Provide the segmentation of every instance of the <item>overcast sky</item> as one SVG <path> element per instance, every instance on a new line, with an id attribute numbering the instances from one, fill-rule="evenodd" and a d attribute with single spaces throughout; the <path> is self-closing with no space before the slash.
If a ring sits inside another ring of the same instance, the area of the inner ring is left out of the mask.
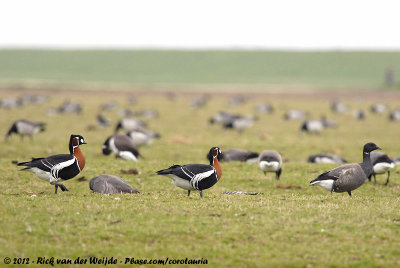
<path id="1" fill-rule="evenodd" d="M 217 48 L 234 48 L 251 49 L 255 48 L 274 49 L 390 49 L 400 50 L 400 0 L 283 0 L 267 1 L 245 0 L 203 0 L 199 1 L 181 0 L 105 0 L 1 0 L 0 9 L 0 47 L 101 48 L 194 48 L 198 49 Z"/>

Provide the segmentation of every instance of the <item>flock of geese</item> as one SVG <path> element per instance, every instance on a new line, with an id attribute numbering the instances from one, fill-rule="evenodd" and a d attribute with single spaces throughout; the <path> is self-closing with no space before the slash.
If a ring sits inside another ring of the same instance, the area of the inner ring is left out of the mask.
<path id="1" fill-rule="evenodd" d="M 203 190 L 208 189 L 217 183 L 222 175 L 222 168 L 220 162 L 238 161 L 258 164 L 259 169 L 265 174 L 268 172 L 275 173 L 276 179 L 280 180 L 283 164 L 282 157 L 278 151 L 272 150 L 265 150 L 260 153 L 236 148 L 223 151 L 216 146 L 210 149 L 207 155 L 209 164 L 196 164 L 174 165 L 162 170 L 157 171 L 156 174 L 169 177 L 174 185 L 188 191 L 188 195 L 193 191 L 198 191 L 203 198 Z M 338 156 L 323 153 L 309 156 L 308 163 L 326 163 L 341 164 L 340 166 L 321 174 L 310 182 L 311 186 L 319 186 L 331 192 L 347 192 L 351 198 L 351 192 L 373 177 L 376 184 L 376 175 L 387 173 L 386 186 L 389 182 L 391 169 L 400 162 L 399 158 L 392 159 L 383 152 L 374 152 L 382 148 L 369 141 L 362 149 L 362 162 L 358 163 L 348 164 L 346 160 Z M 102 151 L 104 155 L 114 154 L 116 158 L 120 158 L 130 161 L 137 161 L 142 156 L 139 152 L 139 147 L 151 144 L 154 140 L 160 138 L 160 134 L 146 128 L 146 122 L 138 119 L 134 116 L 139 114 L 144 117 L 150 118 L 159 116 L 156 110 L 147 110 L 136 112 L 124 110 L 120 113 L 123 117 L 116 125 L 114 134 L 106 138 L 102 146 Z M 23 170 L 32 172 L 39 178 L 44 180 L 55 186 L 56 195 L 59 187 L 60 191 L 69 191 L 61 182 L 74 178 L 84 169 L 86 160 L 80 146 L 87 143 L 81 135 L 71 134 L 69 141 L 69 154 L 63 154 L 53 155 L 41 158 L 34 158 L 30 161 L 17 163 Z M 139 192 L 122 179 L 112 175 L 104 174 L 92 179 L 89 184 L 90 189 L 94 192 L 109 194 L 118 193 L 135 193 Z M 210 124 L 219 124 L 225 129 L 235 129 L 241 132 L 253 125 L 258 118 L 254 116 L 244 116 L 220 110 L 209 119 Z M 301 132 L 319 133 L 325 128 L 336 128 L 338 124 L 323 117 L 319 120 L 305 120 L 308 112 L 300 110 L 289 110 L 284 115 L 284 119 L 289 120 L 304 119 L 300 127 Z M 34 135 L 45 130 L 45 124 L 41 122 L 35 122 L 25 119 L 21 119 L 12 123 L 5 137 L 8 141 L 13 134 L 30 137 L 32 140 Z M 8 109 L 31 103 L 42 103 L 48 99 L 43 96 L 30 96 L 14 100 L 10 98 L 0 100 L 0 107 Z M 67 100 L 59 108 L 52 108 L 48 110 L 48 115 L 67 113 L 75 113 L 79 115 L 82 111 L 82 105 Z M 341 102 L 335 101 L 330 108 L 336 113 L 343 113 L 348 111 L 348 107 Z M 193 100 L 189 105 L 194 108 L 204 107 L 209 98 L 204 96 Z M 269 104 L 262 104 L 255 107 L 256 111 L 260 113 L 272 113 L 275 109 Z M 102 114 L 97 114 L 97 124 L 102 127 L 107 127 L 111 125 L 111 121 L 105 118 Z M 376 113 L 386 113 L 387 107 L 382 104 L 372 105 L 370 111 Z M 396 109 L 389 114 L 389 120 L 400 120 L 400 109 Z M 111 110 L 116 108 L 116 104 L 112 101 L 101 105 L 102 110 Z M 234 106 L 242 104 L 246 100 L 242 98 L 231 98 L 229 105 Z M 366 112 L 358 109 L 354 114 L 358 120 L 366 119 Z M 130 103 L 136 102 L 136 98 L 129 98 Z M 126 134 L 121 134 L 121 129 Z"/>

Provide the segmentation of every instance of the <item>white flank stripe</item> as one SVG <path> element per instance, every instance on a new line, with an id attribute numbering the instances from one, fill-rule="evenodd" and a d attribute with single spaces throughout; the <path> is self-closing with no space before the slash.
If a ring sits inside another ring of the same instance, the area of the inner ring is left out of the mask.
<path id="1" fill-rule="evenodd" d="M 197 174 L 193 177 L 190 183 L 192 184 L 193 188 L 199 189 L 198 188 L 198 183 L 202 180 L 209 177 L 210 176 L 216 172 L 214 168 L 212 170 L 205 172 Z"/>
<path id="2" fill-rule="evenodd" d="M 71 160 L 65 161 L 53 166 L 50 171 L 52 175 L 52 177 L 56 180 L 61 179 L 58 177 L 59 171 L 60 171 L 65 168 L 70 166 L 74 164 L 75 161 L 77 161 L 76 157 L 74 156 Z M 78 167 L 79 169 L 79 164 Z"/>

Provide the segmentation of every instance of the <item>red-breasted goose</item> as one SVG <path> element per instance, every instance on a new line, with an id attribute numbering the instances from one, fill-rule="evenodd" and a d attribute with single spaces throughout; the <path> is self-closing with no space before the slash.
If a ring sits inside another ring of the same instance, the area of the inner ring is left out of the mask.
<path id="1" fill-rule="evenodd" d="M 116 176 L 106 174 L 102 174 L 102 175 L 95 177 L 90 180 L 89 187 L 93 192 L 105 194 L 109 194 L 130 193 L 140 193 L 137 189 L 133 188 L 125 181 L 123 179 Z"/>
<path id="2" fill-rule="evenodd" d="M 44 123 L 28 121 L 28 120 L 21 119 L 14 122 L 8 132 L 5 138 L 7 140 L 11 137 L 12 133 L 15 133 L 20 135 L 20 136 L 22 140 L 24 136 L 29 136 L 32 140 L 34 135 L 37 133 L 45 130 L 45 125 Z"/>
<path id="3" fill-rule="evenodd" d="M 190 196 L 191 190 L 198 190 L 202 198 L 202 191 L 211 187 L 218 182 L 222 174 L 222 170 L 219 161 L 218 157 L 221 155 L 221 151 L 219 147 L 212 147 L 208 154 L 210 163 L 209 165 L 201 164 L 175 165 L 172 166 L 167 169 L 157 171 L 157 175 L 164 175 L 172 179 L 172 183 L 176 186 L 188 190 L 188 196 Z"/>
<path id="4" fill-rule="evenodd" d="M 102 147 L 102 151 L 104 155 L 108 155 L 112 152 L 114 153 L 116 157 L 119 157 L 126 160 L 129 160 L 137 162 L 138 160 L 139 155 L 140 155 L 131 138 L 126 135 L 120 134 L 117 133 L 107 138 Z"/>
<path id="5" fill-rule="evenodd" d="M 83 137 L 79 135 L 71 135 L 69 145 L 70 154 L 61 154 L 49 156 L 45 158 L 34 158 L 32 161 L 19 163 L 16 165 L 21 166 L 25 166 L 24 170 L 29 171 L 33 173 L 38 177 L 46 181 L 50 182 L 50 184 L 55 185 L 55 195 L 59 186 L 62 191 L 69 191 L 63 184 L 58 183 L 59 181 L 63 181 L 71 179 L 81 172 L 85 166 L 86 161 L 84 156 L 78 145 L 86 144 L 86 143 Z"/>
<path id="6" fill-rule="evenodd" d="M 370 142 L 364 145 L 363 150 L 363 163 L 346 164 L 338 167 L 332 170 L 324 172 L 315 179 L 310 182 L 310 186 L 318 185 L 329 191 L 341 193 L 342 192 L 347 192 L 351 198 L 351 192 L 361 186 L 373 172 L 373 167 L 370 160 L 370 153 L 375 150 L 380 149 L 376 144 Z"/>
<path id="7" fill-rule="evenodd" d="M 393 160 L 388 157 L 388 155 L 382 152 L 371 152 L 370 157 L 373 168 L 373 170 L 372 174 L 368 177 L 369 181 L 371 181 L 371 176 L 375 177 L 374 178 L 374 182 L 376 183 L 376 174 L 383 174 L 387 172 L 387 179 L 385 184 L 386 186 L 389 182 L 390 174 L 390 170 L 395 167 L 395 164 Z"/>
<path id="8" fill-rule="evenodd" d="M 259 168 L 264 172 L 265 176 L 267 172 L 275 172 L 276 176 L 276 179 L 280 179 L 280 176 L 282 172 L 282 158 L 280 154 L 277 151 L 273 150 L 264 150 L 264 151 L 260 153 L 258 160 Z"/>

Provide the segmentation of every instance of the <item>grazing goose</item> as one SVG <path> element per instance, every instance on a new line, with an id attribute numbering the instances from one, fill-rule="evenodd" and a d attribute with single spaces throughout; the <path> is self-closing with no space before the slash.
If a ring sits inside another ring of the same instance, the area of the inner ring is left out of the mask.
<path id="1" fill-rule="evenodd" d="M 82 112 L 82 108 L 81 104 L 72 102 L 70 101 L 66 101 L 58 108 L 58 112 L 61 113 L 74 113 L 79 114 Z"/>
<path id="2" fill-rule="evenodd" d="M 106 127 L 110 125 L 110 120 L 106 118 L 101 114 L 98 114 L 97 117 L 97 121 L 98 125 L 100 125 L 102 127 Z"/>
<path id="3" fill-rule="evenodd" d="M 317 154 L 309 156 L 308 161 L 309 163 L 328 164 L 337 164 L 346 163 L 347 161 L 339 156 L 322 153 L 321 154 Z"/>
<path id="4" fill-rule="evenodd" d="M 264 103 L 265 104 L 261 104 L 255 107 L 256 112 L 261 113 L 268 114 L 273 113 L 274 109 L 270 104 Z"/>
<path id="5" fill-rule="evenodd" d="M 232 149 L 224 151 L 223 150 L 222 156 L 220 160 L 222 162 L 238 161 L 252 163 L 256 162 L 258 159 L 259 154 L 251 151 L 240 149 Z"/>
<path id="6" fill-rule="evenodd" d="M 45 130 L 45 124 L 40 122 L 38 123 L 22 119 L 14 122 L 8 132 L 5 138 L 7 140 L 11 137 L 12 133 L 15 133 L 20 135 L 20 136 L 22 140 L 24 136 L 30 136 L 31 139 L 33 139 L 33 135 L 37 133 Z"/>
<path id="7" fill-rule="evenodd" d="M 331 105 L 331 110 L 336 113 L 345 113 L 348 109 L 347 105 L 346 105 L 341 102 L 337 100 L 335 101 L 333 101 Z"/>
<path id="8" fill-rule="evenodd" d="M 79 135 L 71 135 L 69 145 L 70 154 L 61 154 L 49 156 L 45 158 L 33 158 L 33 160 L 29 162 L 24 162 L 16 164 L 19 166 L 25 166 L 24 170 L 29 171 L 33 173 L 38 177 L 46 181 L 50 182 L 50 184 L 55 185 L 55 195 L 59 186 L 62 191 L 69 191 L 63 184 L 58 183 L 58 181 L 63 181 L 71 179 L 81 172 L 85 166 L 86 161 L 84 156 L 78 145 L 86 144 L 86 143 L 83 137 Z"/>
<path id="9" fill-rule="evenodd" d="M 241 117 L 233 119 L 233 121 L 222 126 L 226 129 L 234 129 L 240 131 L 240 132 L 246 129 L 251 127 L 254 123 L 256 119 L 255 117 L 251 116 L 241 116 Z"/>
<path id="10" fill-rule="evenodd" d="M 218 158 L 221 154 L 221 151 L 219 147 L 212 147 L 209 152 L 208 155 L 210 163 L 209 165 L 199 164 L 175 165 L 163 170 L 157 171 L 157 175 L 164 175 L 172 179 L 172 183 L 176 186 L 188 190 L 188 196 L 190 196 L 191 190 L 198 190 L 202 198 L 203 196 L 202 191 L 211 187 L 218 182 L 222 174 L 222 170 Z"/>
<path id="11" fill-rule="evenodd" d="M 207 101 L 207 98 L 203 96 L 204 97 L 199 97 L 192 100 L 190 104 L 190 107 L 195 108 L 199 108 L 204 107 Z"/>
<path id="12" fill-rule="evenodd" d="M 228 105 L 234 107 L 232 106 L 237 106 L 242 104 L 245 103 L 246 100 L 245 97 L 241 96 L 234 96 L 236 97 L 232 97 L 228 102 Z"/>
<path id="13" fill-rule="evenodd" d="M 137 162 L 140 155 L 131 138 L 125 135 L 119 134 L 115 134 L 107 138 L 102 147 L 102 151 L 104 155 L 108 155 L 112 152 L 115 154 L 116 158 L 120 157 L 120 158 Z"/>
<path id="14" fill-rule="evenodd" d="M 223 126 L 231 124 L 236 119 L 242 117 L 239 115 L 230 113 L 222 111 L 217 113 L 210 119 L 209 118 L 209 123 L 213 124 L 216 123 L 222 124 Z"/>
<path id="15" fill-rule="evenodd" d="M 363 148 L 363 163 L 346 164 L 338 167 L 332 170 L 325 172 L 320 175 L 315 179 L 310 182 L 310 186 L 318 185 L 329 191 L 334 192 L 347 192 L 351 198 L 351 192 L 361 186 L 373 172 L 373 167 L 370 160 L 370 153 L 375 150 L 380 149 L 376 144 L 372 143 L 366 143 Z"/>
<path id="16" fill-rule="evenodd" d="M 137 189 L 133 188 L 125 181 L 123 179 L 116 176 L 106 174 L 102 174 L 102 175 L 95 177 L 90 180 L 89 187 L 93 192 L 104 194 L 109 194 L 130 193 L 140 193 Z"/>
<path id="17" fill-rule="evenodd" d="M 293 109 L 285 113 L 284 116 L 285 120 L 289 120 L 302 119 L 306 117 L 308 113 L 305 111 Z"/>
<path id="18" fill-rule="evenodd" d="M 280 176 L 282 172 L 282 158 L 280 154 L 276 151 L 272 150 L 265 150 L 259 155 L 258 162 L 260 169 L 264 172 L 265 176 L 267 172 L 275 172 L 276 174 L 276 179 L 280 179 Z"/>
<path id="19" fill-rule="evenodd" d="M 22 105 L 22 103 L 21 99 L 15 98 L 9 97 L 11 98 L 0 99 L 0 107 L 3 108 L 9 109 L 18 107 Z"/>
<path id="20" fill-rule="evenodd" d="M 355 118 L 359 120 L 364 120 L 366 117 L 366 112 L 365 114 L 364 110 L 356 110 L 354 114 Z"/>
<path id="21" fill-rule="evenodd" d="M 301 128 L 300 130 L 303 132 L 314 133 L 319 134 L 324 128 L 323 123 L 319 120 L 307 120 L 302 123 Z"/>
<path id="22" fill-rule="evenodd" d="M 373 104 L 370 109 L 371 111 L 372 112 L 378 114 L 382 114 L 386 112 L 387 108 L 388 107 L 384 104 L 380 103 L 376 104 Z"/>
<path id="23" fill-rule="evenodd" d="M 160 134 L 153 131 L 142 128 L 140 128 L 140 127 L 128 132 L 127 135 L 132 139 L 133 143 L 136 147 L 139 147 L 143 145 L 147 145 L 152 143 L 154 139 L 159 138 L 160 138 Z"/>
<path id="24" fill-rule="evenodd" d="M 386 186 L 389 182 L 390 174 L 390 169 L 394 168 L 395 165 L 393 160 L 388 157 L 388 155 L 382 152 L 371 152 L 370 156 L 371 162 L 373 166 L 373 170 L 372 174 L 368 177 L 369 181 L 371 181 L 371 176 L 375 177 L 374 178 L 374 182 L 376 183 L 376 174 L 383 174 L 387 172 L 387 180 L 385 184 Z"/>
<path id="25" fill-rule="evenodd" d="M 146 125 L 146 123 L 144 121 L 132 118 L 125 118 L 121 120 L 120 120 L 117 125 L 115 131 L 117 131 L 122 128 L 123 129 L 126 131 L 129 131 L 137 129 L 135 128 L 145 127 Z"/>
<path id="26" fill-rule="evenodd" d="M 390 113 L 389 118 L 392 121 L 400 121 L 400 109 L 398 109 L 394 110 L 394 111 Z"/>

